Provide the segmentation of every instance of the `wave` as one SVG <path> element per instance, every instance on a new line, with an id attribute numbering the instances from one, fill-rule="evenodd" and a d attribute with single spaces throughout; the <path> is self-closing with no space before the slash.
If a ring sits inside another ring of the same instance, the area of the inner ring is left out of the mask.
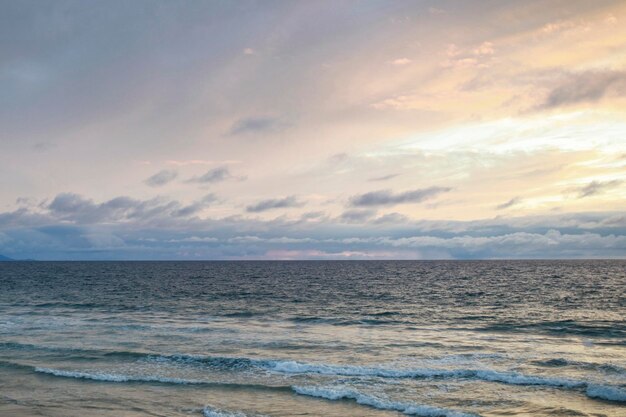
<path id="1" fill-rule="evenodd" d="M 348 376 L 371 376 L 399 378 L 412 377 L 443 377 L 476 379 L 491 382 L 498 382 L 513 385 L 539 385 L 559 388 L 578 389 L 583 390 L 591 398 L 597 398 L 609 401 L 626 402 L 626 388 L 615 386 L 598 384 L 582 381 L 526 375 L 510 372 L 504 372 L 480 370 L 454 370 L 448 371 L 436 370 L 407 371 L 377 370 L 372 373 L 373 368 L 360 368 L 359 372 L 344 372 L 351 367 L 343 367 L 344 373 L 334 367 L 334 373 L 327 372 L 323 375 Z M 73 371 L 39 367 L 35 367 L 33 371 L 67 378 L 88 379 L 96 381 L 117 382 L 151 382 L 190 385 L 223 385 L 240 387 L 282 389 L 287 387 L 247 384 L 219 383 L 210 381 L 174 378 L 150 375 L 131 375 L 103 372 L 95 372 Z M 330 365 L 318 366 L 318 370 L 329 371 Z M 310 373 L 312 368 L 308 368 L 308 372 L 300 371 L 294 373 Z"/>
<path id="2" fill-rule="evenodd" d="M 200 380 L 191 380 L 176 378 L 172 378 L 156 376 L 133 376 L 113 373 L 95 372 L 72 371 L 40 367 L 35 367 L 33 371 L 48 374 L 60 377 L 95 380 L 95 381 L 116 382 L 153 382 L 174 384 L 195 385 L 201 384 L 204 385 L 208 383 Z"/>
<path id="3" fill-rule="evenodd" d="M 588 397 L 617 402 L 626 402 L 626 388 L 618 386 L 604 385 L 581 381 L 525 375 L 511 372 L 504 372 L 481 370 L 468 370 L 448 371 L 425 370 L 421 375 L 471 378 L 491 382 L 497 382 L 514 385 L 536 385 L 570 389 L 581 389 Z M 31 367 L 26 365 L 12 364 L 21 367 L 28 367 L 36 372 L 61 377 L 120 383 L 127 382 L 146 382 L 191 385 L 227 386 L 260 389 L 287 389 L 287 386 L 272 386 L 257 384 L 224 383 L 201 380 L 175 378 L 151 375 L 129 375 L 105 372 L 65 370 L 41 367 Z M 363 368 L 361 373 L 334 373 L 325 375 L 350 376 L 381 376 L 365 372 L 368 368 Z"/>
<path id="4" fill-rule="evenodd" d="M 611 386 L 593 384 L 589 384 L 586 389 L 586 395 L 592 398 L 596 398 L 605 400 L 609 401 L 620 402 L 626 402 L 626 390 Z"/>
<path id="5" fill-rule="evenodd" d="M 497 323 L 472 329 L 476 331 L 499 332 L 527 332 L 548 334 L 555 335 L 568 335 L 583 336 L 605 338 L 617 338 L 621 339 L 626 338 L 626 326 L 621 326 L 614 322 L 608 322 L 582 323 L 572 320 L 533 323 Z"/>
<path id="6" fill-rule="evenodd" d="M 254 370 L 274 372 L 284 374 L 315 374 L 332 376 L 388 378 L 392 379 L 413 378 L 470 379 L 514 385 L 531 385 L 580 390 L 585 392 L 590 398 L 599 398 L 611 401 L 625 402 L 626 388 L 621 386 L 604 385 L 582 380 L 524 374 L 511 371 L 500 371 L 481 369 L 445 369 L 429 368 L 407 369 L 314 363 L 309 363 L 287 360 L 257 359 L 242 357 L 229 357 L 194 355 L 159 355 L 141 352 L 119 351 L 104 352 L 91 350 L 67 349 L 73 352 L 84 352 L 92 355 L 97 352 L 103 357 L 131 358 L 140 361 L 174 363 L 231 371 L 249 371 Z M 35 371 L 61 376 L 115 382 L 165 382 L 185 384 L 207 383 L 204 381 L 194 381 L 171 378 L 164 378 L 151 376 L 137 377 L 116 374 L 96 373 L 57 370 L 41 367 Z M 23 345 L 7 342 L 0 345 L 23 349 L 36 349 L 34 345 Z M 58 348 L 43 348 L 56 350 Z M 559 360 L 556 364 L 563 363 Z"/>
<path id="7" fill-rule="evenodd" d="M 284 391 L 291 392 L 291 387 L 287 385 L 282 386 L 278 385 L 266 385 L 249 383 L 221 382 L 202 380 L 175 378 L 152 375 L 130 375 L 100 371 L 85 371 L 67 370 L 39 367 L 33 367 L 26 365 L 13 364 L 14 366 L 26 368 L 30 369 L 36 372 L 50 375 L 58 377 L 80 379 L 116 383 L 129 383 L 133 382 L 140 383 L 152 383 L 182 385 L 199 385 L 211 387 L 218 387 L 243 388 L 259 390 Z"/>
<path id="8" fill-rule="evenodd" d="M 89 359 L 102 358 L 129 359 L 152 362 L 165 362 L 193 364 L 203 365 L 221 369 L 238 370 L 256 367 L 262 368 L 271 361 L 260 359 L 254 359 L 242 357 L 213 356 L 182 354 L 158 354 L 149 352 L 127 351 L 113 351 L 84 348 L 68 347 L 46 346 L 13 342 L 0 342 L 0 350 L 4 349 L 9 350 L 34 351 L 50 352 L 60 354 L 80 354 Z"/>
<path id="9" fill-rule="evenodd" d="M 551 358 L 553 359 L 536 360 L 532 362 L 533 364 L 544 367 L 576 367 L 585 369 L 598 370 L 605 372 L 619 374 L 626 374 L 626 368 L 610 363 L 599 363 L 576 361 L 560 358 Z"/>
<path id="10" fill-rule="evenodd" d="M 208 405 L 203 408 L 202 412 L 205 417 L 253 417 L 251 416 L 258 417 L 265 417 L 258 414 L 251 415 L 240 411 L 233 411 L 225 410 L 212 406 Z"/>
<path id="11" fill-rule="evenodd" d="M 515 385 L 542 385 L 558 387 L 576 388 L 585 386 L 585 382 L 565 379 L 526 375 L 515 372 L 504 372 L 488 370 L 460 369 L 431 369 L 427 368 L 417 369 L 397 369 L 373 367 L 367 367 L 344 365 L 312 364 L 293 361 L 268 361 L 268 368 L 277 372 L 292 374 L 299 374 L 310 373 L 326 375 L 347 376 L 368 376 L 384 378 L 459 378 L 476 379 L 494 382 L 500 382 Z"/>
<path id="12" fill-rule="evenodd" d="M 355 390 L 340 388 L 308 386 L 294 386 L 293 389 L 297 394 L 333 400 L 340 400 L 344 399 L 353 400 L 359 404 L 382 410 L 397 411 L 409 415 L 413 415 L 427 417 L 480 417 L 476 414 L 471 414 L 428 405 L 390 401 L 381 399 Z"/>
<path id="13" fill-rule="evenodd" d="M 588 397 L 611 401 L 626 402 L 626 388 L 617 386 L 597 384 L 585 381 L 529 375 L 513 372 L 505 372 L 489 370 L 476 370 L 468 369 L 446 370 L 431 369 L 397 370 L 381 368 L 373 368 L 352 366 L 318 365 L 306 364 L 295 362 L 281 362 L 275 364 L 273 370 L 286 373 L 314 373 L 326 375 L 347 376 L 369 376 L 385 378 L 457 378 L 474 379 L 489 382 L 496 382 L 511 385 L 531 385 L 583 390 Z"/>

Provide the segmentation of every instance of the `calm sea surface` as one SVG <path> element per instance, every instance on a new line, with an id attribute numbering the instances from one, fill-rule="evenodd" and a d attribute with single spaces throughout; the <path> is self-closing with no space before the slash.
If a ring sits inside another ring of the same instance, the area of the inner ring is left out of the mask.
<path id="1" fill-rule="evenodd" d="M 358 262 L 0 262 L 0 416 L 393 416 L 626 416 L 626 261 L 527 261 L 447 262 L 370 261 Z"/>

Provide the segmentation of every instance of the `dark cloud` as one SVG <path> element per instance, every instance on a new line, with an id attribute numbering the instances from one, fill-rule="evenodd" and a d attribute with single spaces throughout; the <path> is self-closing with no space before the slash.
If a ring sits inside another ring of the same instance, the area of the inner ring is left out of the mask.
<path id="1" fill-rule="evenodd" d="M 178 217 L 185 217 L 193 215 L 197 213 L 207 207 L 211 203 L 217 201 L 215 194 L 211 193 L 196 201 L 175 211 L 173 214 Z"/>
<path id="2" fill-rule="evenodd" d="M 314 219 L 318 219 L 322 218 L 326 216 L 326 213 L 323 211 L 316 211 L 312 212 L 307 212 L 303 214 L 302 213 L 301 219 L 305 220 Z"/>
<path id="3" fill-rule="evenodd" d="M 348 210 L 342 213 L 338 220 L 348 223 L 364 223 L 373 218 L 376 214 L 376 210 L 368 209 L 355 209 L 351 210 Z"/>
<path id="4" fill-rule="evenodd" d="M 271 199 L 263 200 L 255 204 L 246 207 L 246 211 L 256 213 L 274 209 L 279 208 L 286 208 L 299 207 L 304 204 L 297 200 L 295 196 L 289 196 L 284 198 L 278 199 Z"/>
<path id="5" fill-rule="evenodd" d="M 498 205 L 496 207 L 497 210 L 502 210 L 511 207 L 520 203 L 521 201 L 522 200 L 518 197 L 515 197 L 506 202 Z"/>
<path id="6" fill-rule="evenodd" d="M 205 184 L 222 182 L 231 179 L 235 179 L 244 180 L 244 177 L 238 177 L 231 174 L 229 168 L 224 166 L 211 169 L 204 174 L 200 176 L 194 176 L 185 182 L 192 183 L 200 183 Z"/>
<path id="7" fill-rule="evenodd" d="M 442 193 L 448 192 L 452 189 L 448 187 L 435 187 L 437 186 L 419 189 L 398 193 L 394 193 L 389 190 L 382 190 L 366 193 L 361 195 L 353 196 L 350 200 L 350 204 L 353 206 L 360 206 L 364 207 L 369 206 L 386 206 L 407 203 L 418 203 L 433 198 Z"/>
<path id="8" fill-rule="evenodd" d="M 400 175 L 396 173 L 395 174 L 391 174 L 382 176 L 369 178 L 368 181 L 373 182 L 386 181 L 394 178 Z"/>
<path id="9" fill-rule="evenodd" d="M 397 224 L 405 224 L 410 222 L 410 219 L 406 216 L 402 214 L 398 213 L 389 213 L 374 219 L 373 223 L 378 225 L 381 224 L 390 224 L 388 225 Z"/>
<path id="10" fill-rule="evenodd" d="M 141 200 L 123 196 L 112 199 L 102 203 L 96 203 L 92 200 L 73 193 L 61 193 L 55 197 L 47 207 L 50 216 L 57 220 L 67 221 L 75 223 L 132 222 L 140 224 L 157 219 L 184 218 L 195 214 L 218 199 L 214 194 L 209 194 L 198 200 L 188 205 L 182 205 L 179 201 L 160 198 Z"/>
<path id="11" fill-rule="evenodd" d="M 159 187 L 165 185 L 173 180 L 177 177 L 178 173 L 173 170 L 162 170 L 148 178 L 143 182 L 152 187 Z"/>
<path id="12" fill-rule="evenodd" d="M 583 198 L 592 196 L 598 194 L 602 193 L 608 189 L 613 188 L 618 186 L 623 182 L 620 180 L 613 180 L 609 181 L 601 182 L 597 181 L 593 181 L 586 185 L 578 189 L 579 198 Z"/>
<path id="13" fill-rule="evenodd" d="M 552 108 L 585 102 L 594 102 L 606 96 L 614 95 L 615 96 L 626 95 L 626 72 L 622 71 L 585 71 L 587 72 L 572 73 L 565 76 L 563 81 L 556 87 L 551 90 L 543 103 L 539 105 L 539 108 Z"/>
<path id="14" fill-rule="evenodd" d="M 172 201 L 164 201 L 160 199 L 155 199 L 143 201 L 124 196 L 115 198 L 99 204 L 78 194 L 70 193 L 61 193 L 54 198 L 47 208 L 53 216 L 62 220 L 83 223 L 92 223 L 129 220 L 129 219 L 140 220 L 167 213 L 171 214 L 173 210 L 178 209 L 179 203 Z"/>
<path id="15" fill-rule="evenodd" d="M 270 117 L 254 117 L 250 118 L 246 118 L 238 120 L 232 125 L 228 135 L 238 135 L 252 133 L 261 133 L 275 131 L 279 130 L 285 127 L 285 124 L 278 119 Z"/>

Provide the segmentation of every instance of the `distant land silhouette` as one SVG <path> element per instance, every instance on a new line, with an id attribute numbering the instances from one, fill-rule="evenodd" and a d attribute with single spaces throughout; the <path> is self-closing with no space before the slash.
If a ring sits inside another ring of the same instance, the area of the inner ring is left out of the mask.
<path id="1" fill-rule="evenodd" d="M 1 253 L 0 255 L 0 261 L 13 261 L 14 259 L 4 256 Z"/>

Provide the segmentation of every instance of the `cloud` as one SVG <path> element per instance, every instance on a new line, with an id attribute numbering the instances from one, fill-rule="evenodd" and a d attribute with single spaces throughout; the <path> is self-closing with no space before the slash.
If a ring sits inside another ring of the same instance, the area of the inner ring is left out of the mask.
<path id="1" fill-rule="evenodd" d="M 411 59 L 405 58 L 399 58 L 390 62 L 392 65 L 397 66 L 404 66 L 409 64 L 413 61 Z"/>
<path id="2" fill-rule="evenodd" d="M 350 200 L 350 204 L 355 207 L 380 206 L 387 206 L 408 203 L 418 203 L 433 198 L 442 193 L 448 192 L 452 189 L 448 187 L 435 187 L 423 188 L 394 194 L 391 190 L 382 190 L 366 193 L 361 195 L 353 196 Z"/>
<path id="3" fill-rule="evenodd" d="M 100 222 L 122 221 L 129 219 L 143 219 L 165 213 L 171 213 L 174 209 L 178 208 L 178 203 L 170 201 L 162 201 L 159 199 L 155 199 L 144 201 L 138 200 L 123 196 L 114 198 L 103 203 L 98 204 L 89 199 L 77 194 L 71 193 L 62 193 L 57 195 L 47 207 L 51 214 L 60 219 L 75 222 L 95 223 Z"/>
<path id="4" fill-rule="evenodd" d="M 522 200 L 518 197 L 515 197 L 506 202 L 498 205 L 496 207 L 497 210 L 502 210 L 511 207 L 520 203 L 521 201 Z"/>
<path id="5" fill-rule="evenodd" d="M 493 42 L 486 41 L 470 49 L 461 49 L 455 44 L 449 44 L 445 51 L 446 59 L 440 64 L 445 68 L 487 68 L 493 64 L 496 51 Z"/>
<path id="6" fill-rule="evenodd" d="M 541 32 L 545 34 L 551 34 L 556 32 L 560 32 L 564 30 L 569 29 L 576 27 L 576 23 L 572 21 L 568 21 L 558 20 L 560 21 L 550 22 L 546 24 L 541 28 Z"/>
<path id="7" fill-rule="evenodd" d="M 483 42 L 482 44 L 477 47 L 473 50 L 474 55 L 493 55 L 495 52 L 494 46 L 492 42 Z"/>
<path id="8" fill-rule="evenodd" d="M 102 203 L 96 203 L 92 200 L 75 193 L 62 193 L 57 195 L 47 207 L 48 213 L 53 219 L 75 223 L 84 223 L 88 224 L 101 223 L 133 222 L 138 224 L 157 219 L 186 218 L 195 214 L 218 199 L 214 194 L 209 194 L 188 205 L 182 205 L 179 201 L 160 198 L 145 200 L 139 200 L 124 196 L 114 198 Z"/>
<path id="9" fill-rule="evenodd" d="M 362 223 L 366 222 L 371 219 L 376 215 L 376 210 L 368 209 L 355 209 L 351 210 L 344 211 L 339 218 L 340 221 L 348 223 Z"/>
<path id="10" fill-rule="evenodd" d="M 620 180 L 613 180 L 609 181 L 601 182 L 597 181 L 593 181 L 583 187 L 579 188 L 578 192 L 579 198 L 583 198 L 588 197 L 602 193 L 608 189 L 613 188 L 618 186 L 623 182 Z"/>
<path id="11" fill-rule="evenodd" d="M 288 196 L 288 197 L 277 199 L 271 199 L 263 200 L 255 204 L 247 206 L 246 209 L 247 212 L 257 213 L 278 208 L 286 208 L 299 207 L 303 205 L 302 203 L 297 200 L 295 196 Z"/>
<path id="12" fill-rule="evenodd" d="M 236 121 L 231 127 L 228 134 L 234 136 L 236 135 L 271 132 L 279 130 L 285 127 L 285 124 L 280 121 L 279 119 L 270 117 L 254 117 L 250 118 L 244 118 Z"/>
<path id="13" fill-rule="evenodd" d="M 546 109 L 586 102 L 595 102 L 607 96 L 621 96 L 626 95 L 626 71 L 613 71 L 605 70 L 603 71 L 590 71 L 567 74 L 558 86 L 552 89 L 548 94 L 545 101 L 538 106 L 539 109 Z"/>
<path id="14" fill-rule="evenodd" d="M 196 201 L 175 211 L 174 215 L 178 217 L 185 217 L 193 215 L 197 213 L 207 207 L 210 203 L 215 202 L 217 198 L 215 194 L 211 193 Z"/>
<path id="15" fill-rule="evenodd" d="M 197 165 L 202 165 L 223 164 L 237 164 L 243 162 L 239 160 L 212 160 L 192 159 L 187 160 L 167 160 L 165 164 L 178 166 Z"/>
<path id="16" fill-rule="evenodd" d="M 372 222 L 375 224 L 405 224 L 410 222 L 410 219 L 406 216 L 402 214 L 393 212 L 393 213 L 386 214 L 377 218 Z"/>
<path id="17" fill-rule="evenodd" d="M 158 187 L 163 186 L 170 182 L 174 180 L 178 175 L 177 171 L 171 170 L 162 170 L 157 173 L 146 179 L 144 183 L 152 187 Z"/>
<path id="18" fill-rule="evenodd" d="M 350 239 L 350 242 L 355 249 L 359 249 L 359 244 L 365 244 L 400 248 L 435 249 L 443 250 L 455 257 L 478 258 L 510 258 L 512 253 L 518 258 L 533 258 L 542 257 L 542 253 L 554 253 L 556 248 L 566 254 L 575 252 L 580 253 L 586 253 L 592 248 L 602 248 L 616 251 L 626 243 L 626 236 L 609 235 L 605 236 L 595 233 L 584 233 L 566 234 L 557 230 L 551 229 L 544 233 L 517 232 L 488 236 L 472 236 L 466 235 L 450 237 L 443 237 L 423 235 L 417 236 L 394 238 L 383 237 Z"/>
<path id="19" fill-rule="evenodd" d="M 238 177 L 231 174 L 228 167 L 223 166 L 208 170 L 206 173 L 200 176 L 195 176 L 187 180 L 186 182 L 191 183 L 203 183 L 201 184 L 217 183 L 232 179 L 244 180 L 246 177 Z"/>
<path id="20" fill-rule="evenodd" d="M 397 174 L 390 174 L 382 176 L 369 178 L 368 181 L 372 182 L 385 181 L 392 179 L 400 175 L 400 174 L 395 173 Z"/>

